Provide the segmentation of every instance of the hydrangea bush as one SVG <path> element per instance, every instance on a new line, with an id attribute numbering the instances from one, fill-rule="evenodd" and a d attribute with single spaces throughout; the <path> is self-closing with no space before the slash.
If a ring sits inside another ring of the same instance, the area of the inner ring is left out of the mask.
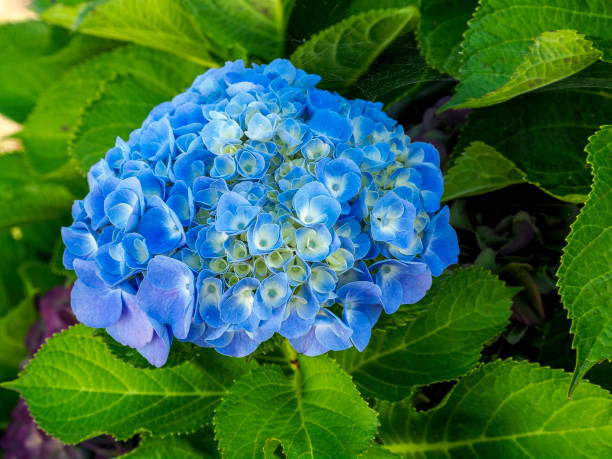
<path id="1" fill-rule="evenodd" d="M 135 348 L 156 367 L 165 364 L 173 337 L 237 357 L 248 355 L 276 332 L 289 339 L 295 351 L 313 356 L 354 346 L 362 352 L 381 313 L 393 314 L 401 305 L 418 302 L 430 287 L 432 274 L 438 277 L 448 265 L 456 263 L 459 251 L 456 234 L 449 224 L 449 207 L 439 208 L 444 185 L 437 150 L 427 142 L 411 142 L 399 125 L 382 111 L 382 104 L 356 99 L 351 101 L 337 94 L 315 88 L 321 77 L 297 69 L 287 60 L 277 59 L 269 64 L 246 67 L 243 61 L 229 62 L 196 78 L 190 89 L 153 109 L 140 128 L 133 131 L 127 141 L 120 139 L 88 173 L 89 193 L 73 205 L 74 224 L 62 229 L 65 267 L 76 271 L 78 277 L 72 295 L 72 309 L 79 320 L 90 327 L 103 328 L 118 342 Z"/>
<path id="2" fill-rule="evenodd" d="M 48 455 L 142 458 L 295 458 L 464 457 L 612 457 L 610 362 L 612 358 L 611 257 L 612 94 L 606 80 L 611 66 L 612 18 L 608 0 L 399 0 L 377 2 L 357 0 L 31 0 L 36 19 L 0 25 L 0 113 L 14 121 L 15 139 L 0 142 L 0 448 L 7 459 Z"/>

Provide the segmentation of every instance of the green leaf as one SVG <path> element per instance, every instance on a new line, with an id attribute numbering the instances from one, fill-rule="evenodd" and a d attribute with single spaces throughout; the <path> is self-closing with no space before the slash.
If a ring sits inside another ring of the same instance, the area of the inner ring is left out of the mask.
<path id="1" fill-rule="evenodd" d="M 75 443 L 103 433 L 112 435 L 117 439 L 128 439 L 136 433 L 148 432 L 156 436 L 191 432 L 210 421 L 213 409 L 235 377 L 247 368 L 242 360 L 226 358 L 209 349 L 203 350 L 201 365 L 190 361 L 177 366 L 153 370 L 135 368 L 113 356 L 100 338 L 94 336 L 94 330 L 81 325 L 77 325 L 50 339 L 29 363 L 16 381 L 3 384 L 3 387 L 18 390 L 25 399 L 36 422 L 43 430 L 67 443 Z"/>
<path id="2" fill-rule="evenodd" d="M 202 65 L 216 66 L 217 62 L 210 54 L 211 45 L 203 33 L 195 17 L 189 0 L 149 0 L 144 4 L 139 0 L 108 0 L 101 3 L 96 1 L 72 5 L 57 4 L 44 12 L 40 17 L 47 22 L 76 30 L 82 33 L 129 42 L 182 56 Z"/>
<path id="3" fill-rule="evenodd" d="M 131 131 L 139 127 L 152 108 L 164 101 L 169 100 L 189 86 L 195 77 L 202 72 L 202 68 L 187 62 L 180 63 L 175 59 L 159 62 L 153 74 L 148 68 L 137 68 L 112 80 L 107 82 L 97 98 L 84 108 L 84 112 L 79 122 L 79 126 L 71 140 L 70 151 L 77 161 L 80 168 L 85 171 L 102 157 L 115 143 L 116 137 L 127 138 Z"/>
<path id="4" fill-rule="evenodd" d="M 603 53 L 597 49 L 593 48 L 593 44 L 582 35 L 573 30 L 559 30 L 551 32 L 544 32 L 536 38 L 529 51 L 512 75 L 509 81 L 502 86 L 478 98 L 470 98 L 465 102 L 457 104 L 450 100 L 448 107 L 468 107 L 472 108 L 488 106 L 503 102 L 518 95 L 550 84 L 577 73 L 599 59 Z M 458 88 L 459 94 L 454 98 L 460 98 L 462 88 Z"/>
<path id="5" fill-rule="evenodd" d="M 28 260 L 21 264 L 17 270 L 23 282 L 26 296 L 44 293 L 56 286 L 60 285 L 64 282 L 65 278 L 64 276 L 55 274 L 51 271 L 50 266 L 46 263 L 42 261 L 33 259 L 35 260 Z"/>
<path id="6" fill-rule="evenodd" d="M 385 403 L 380 407 L 381 419 L 381 438 L 386 448 L 405 457 L 434 458 L 443 457 L 577 457 L 600 458 L 609 456 L 612 431 L 612 396 L 605 390 L 586 382 L 578 388 L 572 401 L 566 398 L 566 388 L 571 378 L 570 374 L 529 363 L 506 360 L 493 362 L 480 368 L 461 380 L 440 407 L 426 412 L 416 412 L 408 401 L 395 404 Z"/>
<path id="7" fill-rule="evenodd" d="M 371 0 L 353 0 L 349 8 L 348 9 L 347 16 L 357 14 L 376 9 L 400 8 L 408 6 L 414 6 L 418 7 L 419 0 L 380 0 L 376 2 L 372 2 Z"/>
<path id="8" fill-rule="evenodd" d="M 210 456 L 203 455 L 198 451 L 184 438 L 180 437 L 171 436 L 166 438 L 152 437 L 145 437 L 136 449 L 120 457 L 124 459 L 165 459 L 170 458 L 193 459 L 202 459 Z"/>
<path id="9" fill-rule="evenodd" d="M 63 216 L 69 216 L 73 198 L 72 194 L 64 187 L 60 185 L 46 182 L 35 174 L 26 164 L 24 156 L 20 153 L 0 154 L 0 192 L 4 198 L 0 202 L 0 229 L 47 220 Z"/>
<path id="10" fill-rule="evenodd" d="M 332 88 L 339 88 L 348 87 L 362 75 L 379 55 L 402 33 L 415 26 L 419 15 L 418 10 L 412 6 L 396 9 L 374 10 L 351 16 L 335 25 L 316 34 L 308 41 L 296 49 L 290 59 L 296 66 L 309 72 L 318 74 L 323 77 L 321 87 Z"/>
<path id="11" fill-rule="evenodd" d="M 349 8 L 356 0 L 300 0 L 296 2 L 289 19 L 289 23 L 287 29 L 287 51 L 290 53 L 298 46 L 302 44 L 314 34 L 339 22 L 347 17 Z M 324 12 L 324 14 L 318 14 L 315 12 Z"/>
<path id="12" fill-rule="evenodd" d="M 189 0 L 196 15 L 195 19 L 200 23 L 201 28 L 210 40 L 221 46 L 227 46 L 231 44 L 237 44 L 251 55 L 257 56 L 268 61 L 283 55 L 284 51 L 286 29 L 290 14 L 295 0 L 234 0 L 230 2 L 226 0 Z"/>
<path id="13" fill-rule="evenodd" d="M 12 308 L 22 301 L 27 290 L 23 281 L 23 277 L 16 268 L 26 261 L 41 255 L 37 248 L 32 244 L 28 232 L 21 227 L 14 227 L 9 229 L 0 230 L 0 259 L 2 259 L 2 263 L 0 263 L 0 315 L 4 315 Z M 39 228 L 35 228 L 40 231 L 40 224 L 33 224 Z M 57 225 L 54 230 L 57 234 Z"/>
<path id="14" fill-rule="evenodd" d="M 0 354 L 0 380 L 3 381 L 14 378 L 17 374 L 19 366 L 23 360 L 28 355 L 28 351 L 25 345 L 25 338 L 30 327 L 35 321 L 38 315 L 34 303 L 34 294 L 27 296 L 15 307 L 8 311 L 9 312 L 0 318 L 0 345 L 3 351 Z"/>
<path id="15" fill-rule="evenodd" d="M 481 194 L 500 189 L 513 184 L 525 182 L 524 174 L 509 160 L 490 146 L 482 142 L 476 141 L 466 148 L 451 166 L 444 177 L 444 194 L 442 200 L 447 201 L 454 199 Z"/>
<path id="16" fill-rule="evenodd" d="M 583 202 L 589 190 L 590 178 L 584 147 L 588 136 L 612 118 L 612 95 L 602 91 L 597 93 L 585 90 L 544 91 L 521 96 L 503 104 L 473 111 L 462 132 L 457 151 L 461 151 L 470 143 L 477 140 L 484 142 L 503 155 L 525 174 L 525 179 L 556 198 L 571 202 Z"/>
<path id="17" fill-rule="evenodd" d="M 54 28 L 36 20 L 16 23 L 0 24 L 0 88 L 0 112 L 21 123 L 33 107 L 38 96 L 72 66 L 82 60 L 93 56 L 114 46 L 110 41 L 79 35 L 70 36 L 68 32 L 58 28 Z"/>
<path id="18" fill-rule="evenodd" d="M 400 456 L 397 455 L 384 448 L 381 444 L 374 442 L 373 441 L 369 448 L 358 456 L 358 459 L 398 459 Z"/>
<path id="19" fill-rule="evenodd" d="M 551 5 L 550 0 L 483 0 L 471 21 L 461 47 L 462 61 L 460 72 L 461 81 L 453 98 L 445 107 L 450 108 L 480 106 L 480 102 L 473 102 L 492 92 L 500 90 L 499 96 L 493 96 L 489 103 L 507 99 L 528 90 L 553 82 L 577 72 L 594 60 L 596 52 L 589 49 L 590 44 L 581 37 L 566 30 L 570 29 L 585 35 L 597 46 L 601 41 L 612 38 L 612 13 L 607 0 L 564 0 L 562 5 Z M 531 89 L 527 81 L 534 85 Z M 547 60 L 553 65 L 546 65 Z M 507 89 L 499 90 L 507 85 Z"/>
<path id="20" fill-rule="evenodd" d="M 577 351 L 576 365 L 573 384 L 570 392 L 589 369 L 598 362 L 605 359 L 612 360 L 612 312 L 610 308 L 610 299 L 612 295 L 612 201 L 612 126 L 605 126 L 589 139 L 587 160 L 593 169 L 593 185 L 587 201 L 573 225 L 562 258 L 562 263 L 558 271 L 560 294 L 564 305 L 572 322 L 571 332 L 574 336 L 573 346 Z"/>
<path id="21" fill-rule="evenodd" d="M 407 36 L 402 36 L 389 46 L 344 94 L 346 97 L 380 101 L 387 106 L 410 97 L 420 96 L 434 89 L 439 89 L 440 85 L 452 79 L 446 79 L 428 66 L 420 54 L 416 41 Z"/>
<path id="22" fill-rule="evenodd" d="M 369 346 L 361 353 L 353 349 L 333 354 L 345 370 L 352 375 L 363 395 L 389 400 L 399 400 L 409 395 L 414 386 L 455 379 L 468 372 L 477 362 L 484 344 L 499 334 L 507 324 L 510 314 L 511 298 L 517 290 L 509 287 L 486 271 L 472 268 L 458 271 L 438 278 L 426 296 L 420 303 L 425 311 L 401 328 L 374 332 Z"/>
<path id="23" fill-rule="evenodd" d="M 421 20 L 417 35 L 421 50 L 428 64 L 439 71 L 458 77 L 461 60 L 460 47 L 467 24 L 478 4 L 478 0 L 421 0 Z"/>
<path id="24" fill-rule="evenodd" d="M 225 458 L 263 458 L 267 439 L 274 439 L 280 441 L 287 458 L 308 457 L 354 457 L 371 442 L 378 424 L 375 413 L 366 404 L 347 375 L 341 371 L 333 361 L 324 356 L 315 358 L 300 356 L 298 366 L 289 379 L 277 366 L 264 366 L 240 378 L 224 397 L 215 414 L 215 425 L 220 448 Z"/>
<path id="25" fill-rule="evenodd" d="M 172 55 L 145 48 L 131 46 L 121 48 L 102 55 L 70 70 L 52 87 L 47 90 L 40 98 L 37 105 L 25 124 L 20 136 L 23 141 L 30 164 L 40 173 L 49 174 L 63 168 L 74 167 L 69 164 L 68 148 L 70 139 L 74 136 L 86 107 L 101 97 L 106 83 L 115 79 L 120 75 L 132 74 L 144 81 L 160 81 L 159 86 L 169 83 L 163 79 L 168 73 L 168 69 L 173 67 L 178 75 L 182 71 L 184 76 L 174 83 L 185 82 L 205 69 Z M 168 99 L 183 89 L 187 83 L 167 88 Z"/>
<path id="26" fill-rule="evenodd" d="M 544 326 L 542 337 L 537 343 L 539 351 L 537 359 L 538 363 L 549 366 L 553 368 L 559 368 L 569 372 L 573 372 L 576 361 L 576 353 L 572 346 L 572 336 L 570 332 L 571 322 L 567 317 L 567 311 L 561 309 L 556 312 L 553 318 L 548 321 Z M 612 393 L 612 362 L 608 361 L 604 361 L 594 366 L 585 374 L 584 379 L 605 389 Z"/>

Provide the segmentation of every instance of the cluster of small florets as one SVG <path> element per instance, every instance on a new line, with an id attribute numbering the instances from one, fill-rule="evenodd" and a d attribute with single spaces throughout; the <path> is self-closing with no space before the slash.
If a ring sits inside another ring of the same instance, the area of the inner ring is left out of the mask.
<path id="1" fill-rule="evenodd" d="M 439 211 L 443 185 L 438 153 L 429 143 L 411 143 L 401 127 L 383 112 L 381 104 L 346 98 L 314 87 L 321 78 L 295 68 L 289 61 L 279 60 L 247 69 L 241 60 L 201 74 L 187 91 L 153 109 L 140 128 L 131 133 L 127 142 L 121 140 L 88 172 L 89 194 L 73 206 L 74 224 L 62 230 L 66 267 L 75 270 L 78 277 L 72 293 L 72 307 L 78 319 L 88 326 L 103 328 L 120 343 L 134 347 L 155 366 L 164 365 L 173 338 L 215 348 L 228 356 L 245 356 L 278 331 L 299 352 L 310 355 L 354 347 L 363 351 L 382 310 L 389 314 L 424 297 L 432 278 L 457 260 L 458 247 L 447 207 Z"/>

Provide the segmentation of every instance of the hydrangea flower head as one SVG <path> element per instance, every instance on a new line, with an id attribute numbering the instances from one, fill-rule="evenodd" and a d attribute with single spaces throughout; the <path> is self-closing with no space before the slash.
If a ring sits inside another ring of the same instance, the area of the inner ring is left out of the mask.
<path id="1" fill-rule="evenodd" d="M 439 209 L 443 186 L 437 150 L 429 143 L 411 142 L 399 125 L 382 111 L 382 104 L 350 99 L 315 88 L 321 77 L 296 69 L 289 61 L 278 59 L 267 65 L 246 66 L 239 60 L 200 75 L 187 91 L 153 109 L 140 128 L 132 132 L 127 141 L 120 139 L 88 173 L 89 194 L 73 206 L 74 224 L 62 229 L 65 267 L 75 270 L 78 277 L 72 293 L 72 307 L 78 319 L 88 326 L 103 328 L 120 343 L 135 348 L 154 365 L 164 365 L 173 338 L 209 347 L 229 356 L 246 356 L 277 332 L 287 338 L 297 351 L 311 356 L 354 347 L 363 350 L 382 311 L 391 315 L 402 305 L 419 301 L 430 287 L 432 278 L 458 259 L 457 235 L 450 226 L 448 208 Z"/>

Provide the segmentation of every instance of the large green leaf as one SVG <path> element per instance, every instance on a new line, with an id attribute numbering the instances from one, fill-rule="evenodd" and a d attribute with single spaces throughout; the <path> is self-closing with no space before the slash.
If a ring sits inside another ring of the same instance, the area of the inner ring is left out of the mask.
<path id="1" fill-rule="evenodd" d="M 314 34 L 339 22 L 347 17 L 349 8 L 356 0 L 300 0 L 296 2 L 289 19 L 289 23 L 287 29 L 287 51 L 292 52 L 295 48 L 303 43 Z M 319 12 L 324 12 L 324 14 L 316 14 Z"/>
<path id="2" fill-rule="evenodd" d="M 406 8 L 373 10 L 351 16 L 344 20 L 316 34 L 308 41 L 296 49 L 290 60 L 297 66 L 309 72 L 318 74 L 323 77 L 321 87 L 338 88 L 348 87 L 362 75 L 379 55 L 401 34 L 415 25 L 419 15 L 416 7 L 410 6 Z"/>
<path id="3" fill-rule="evenodd" d="M 225 0 L 189 0 L 204 34 L 217 45 L 226 47 L 236 43 L 250 54 L 269 61 L 282 56 L 284 51 L 286 29 L 294 0 L 236 0 L 229 2 Z"/>
<path id="4" fill-rule="evenodd" d="M 14 307 L 6 314 L 0 318 L 0 345 L 2 349 L 2 353 L 0 353 L 0 382 L 14 378 L 17 374 L 19 366 L 28 353 L 25 343 L 25 338 L 30 327 L 37 318 L 37 313 L 34 304 L 34 295 L 29 295 Z"/>
<path id="5" fill-rule="evenodd" d="M 612 432 L 612 396 L 600 387 L 586 383 L 579 387 L 571 401 L 566 398 L 566 389 L 572 375 L 527 362 L 497 361 L 480 368 L 461 380 L 439 408 L 426 412 L 416 412 L 408 401 L 395 404 L 385 403 L 380 407 L 381 419 L 381 438 L 385 447 L 405 457 L 433 458 L 444 457 L 520 458 L 539 457 L 604 458 L 610 455 Z"/>
<path id="6" fill-rule="evenodd" d="M 66 166 L 70 159 L 68 152 L 69 142 L 76 132 L 86 107 L 101 97 L 106 83 L 115 79 L 120 75 L 130 74 L 154 87 L 164 88 L 168 99 L 183 90 L 196 75 L 204 70 L 204 68 L 169 54 L 145 48 L 130 46 L 107 53 L 76 67 L 67 73 L 52 87 L 42 95 L 27 121 L 21 134 L 30 163 L 40 173 L 49 173 Z M 169 75 L 177 79 L 168 79 Z"/>
<path id="7" fill-rule="evenodd" d="M 79 35 L 70 36 L 67 31 L 57 28 L 53 28 L 41 22 L 34 21 L 2 24 L 0 28 L 0 97 L 0 112 L 19 122 L 23 122 L 30 111 L 39 95 L 56 81 L 58 77 L 76 63 L 114 46 L 112 42 L 96 38 Z"/>
<path id="8" fill-rule="evenodd" d="M 126 41 L 172 53 L 189 59 L 202 65 L 215 66 L 218 62 L 210 55 L 211 46 L 192 12 L 190 0 L 148 0 L 146 4 L 139 0 L 107 0 L 102 2 L 95 0 L 74 5 L 58 4 L 48 9 L 41 15 L 44 20 L 50 23 L 74 29 L 86 34 Z"/>
<path id="9" fill-rule="evenodd" d="M 170 458 L 191 459 L 203 459 L 209 457 L 203 455 L 192 446 L 185 438 L 172 436 L 167 438 L 153 437 L 145 437 L 141 442 L 137 448 L 124 455 L 120 456 L 123 459 L 166 459 Z"/>
<path id="10" fill-rule="evenodd" d="M 478 3 L 478 0 L 421 0 L 421 20 L 417 35 L 421 50 L 428 64 L 440 71 L 454 76 L 458 76 L 461 60 L 460 47 L 464 32 L 467 28 L 467 22 L 471 17 Z"/>
<path id="11" fill-rule="evenodd" d="M 481 194 L 500 189 L 513 184 L 525 182 L 524 174 L 509 160 L 490 146 L 482 142 L 476 141 L 467 147 L 450 167 L 444 177 L 444 188 L 443 201 Z"/>
<path id="12" fill-rule="evenodd" d="M 419 6 L 420 0 L 380 0 L 376 2 L 372 2 L 371 0 L 353 0 L 350 5 L 347 12 L 347 16 L 364 12 L 376 9 L 391 8 L 400 8 L 408 6 Z"/>
<path id="13" fill-rule="evenodd" d="M 590 176 L 584 149 L 587 137 L 612 118 L 612 95 L 602 91 L 598 92 L 583 90 L 564 90 L 560 91 L 544 91 L 519 97 L 500 105 L 477 110 L 471 114 L 461 136 L 457 151 L 461 151 L 473 141 L 481 140 L 502 154 L 523 172 L 527 181 L 538 186 L 551 195 L 570 202 L 583 202 L 589 190 Z"/>
<path id="14" fill-rule="evenodd" d="M 523 60 L 516 68 L 509 81 L 502 86 L 478 98 L 471 98 L 466 102 L 456 105 L 451 101 L 448 106 L 477 108 L 492 105 L 503 102 L 518 95 L 550 84 L 577 73 L 592 64 L 602 56 L 602 52 L 592 46 L 594 45 L 582 35 L 573 30 L 546 31 L 536 38 Z"/>
<path id="15" fill-rule="evenodd" d="M 113 147 L 117 136 L 127 139 L 130 132 L 140 126 L 152 108 L 164 101 L 170 99 L 190 85 L 195 76 L 203 71 L 201 67 L 185 62 L 179 64 L 175 59 L 158 63 L 154 74 L 149 74 L 147 69 L 136 68 L 106 83 L 102 91 L 94 101 L 86 107 L 70 145 L 70 152 L 76 159 L 81 169 L 86 170 L 104 155 L 109 148 Z"/>
<path id="16" fill-rule="evenodd" d="M 19 275 L 15 267 L 25 260 L 34 256 L 35 252 L 29 245 L 23 244 L 21 238 L 23 233 L 18 229 L 6 229 L 0 231 L 0 257 L 3 261 L 0 264 L 0 315 L 4 314 L 18 303 L 23 296 L 24 287 Z"/>
<path id="17" fill-rule="evenodd" d="M 424 299 L 419 304 L 426 310 L 404 326 L 388 330 L 374 332 L 370 343 L 362 353 L 352 350 L 334 353 L 335 357 L 346 371 L 352 375 L 363 394 L 387 400 L 399 400 L 409 395 L 414 387 L 458 378 L 469 371 L 477 363 L 483 345 L 502 331 L 507 324 L 510 314 L 511 299 L 516 290 L 507 286 L 490 273 L 477 269 L 465 269 L 438 278 Z"/>
<path id="18" fill-rule="evenodd" d="M 293 375 L 289 378 L 276 366 L 264 366 L 240 378 L 224 397 L 215 414 L 215 425 L 220 448 L 225 458 L 264 458 L 264 448 L 273 449 L 267 440 L 279 441 L 287 458 L 310 457 L 353 457 L 366 448 L 375 434 L 378 423 L 375 412 L 369 408 L 347 375 L 339 369 L 335 362 L 324 356 L 313 358 L 300 356 Z"/>
<path id="19" fill-rule="evenodd" d="M 393 42 L 353 84 L 343 95 L 353 98 L 357 97 L 362 99 L 380 101 L 389 106 L 394 103 L 412 96 L 424 94 L 431 90 L 439 89 L 440 85 L 449 83 L 452 78 L 444 78 L 437 72 L 427 65 L 420 53 L 416 41 L 405 35 Z"/>
<path id="20" fill-rule="evenodd" d="M 456 94 L 446 107 L 475 107 L 493 104 L 576 73 L 595 60 L 601 54 L 590 49 L 592 40 L 596 46 L 600 43 L 607 48 L 606 41 L 612 39 L 612 13 L 608 0 L 561 0 L 554 5 L 548 0 L 484 0 L 469 23 L 469 27 L 461 47 L 462 61 L 460 72 L 460 82 Z M 574 30 L 587 36 L 588 40 L 564 29 Z M 497 92 L 484 98 L 487 94 Z"/>
<path id="21" fill-rule="evenodd" d="M 86 107 L 78 129 L 73 138 L 70 146 L 71 152 L 83 170 L 87 170 L 109 150 L 114 144 L 117 136 L 126 139 L 131 131 L 139 127 L 151 109 L 162 101 L 171 98 L 164 89 L 148 81 L 141 81 L 130 73 L 107 83 L 99 98 Z"/>
<path id="22" fill-rule="evenodd" d="M 3 198 L 0 202 L 0 229 L 47 220 L 69 215 L 71 206 L 74 198 L 70 192 L 63 186 L 45 181 L 31 170 L 26 163 L 23 154 L 19 153 L 0 154 L 0 192 Z"/>
<path id="23" fill-rule="evenodd" d="M 572 322 L 571 331 L 574 335 L 573 347 L 577 350 L 574 386 L 590 368 L 598 362 L 605 359 L 612 360 L 612 312 L 610 305 L 612 292 L 612 126 L 606 126 L 589 139 L 587 160 L 593 167 L 593 186 L 586 203 L 571 230 L 558 273 L 560 292 L 565 307 Z"/>
<path id="24" fill-rule="evenodd" d="M 18 390 L 26 401 L 30 410 L 38 425 L 47 432 L 67 443 L 77 443 L 87 438 L 104 433 L 113 435 L 116 439 L 126 439 L 139 432 L 149 432 L 154 435 L 164 435 L 191 432 L 210 421 L 213 409 L 235 377 L 247 369 L 243 360 L 223 358 L 213 350 L 203 350 L 200 362 L 192 360 L 180 365 L 161 369 L 140 369 L 132 366 L 111 354 L 100 337 L 94 336 L 94 330 L 78 324 L 49 340 L 30 362 L 17 380 L 2 385 L 7 388 Z"/>

